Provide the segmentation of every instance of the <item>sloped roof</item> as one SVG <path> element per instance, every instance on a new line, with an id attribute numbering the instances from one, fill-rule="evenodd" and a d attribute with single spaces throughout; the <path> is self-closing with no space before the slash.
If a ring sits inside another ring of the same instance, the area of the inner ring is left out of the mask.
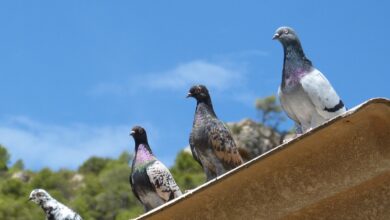
<path id="1" fill-rule="evenodd" d="M 214 180 L 207 182 L 189 193 L 143 215 L 137 218 L 141 219 L 246 219 L 312 219 L 316 217 L 323 219 L 390 219 L 390 100 L 381 98 L 376 98 L 368 101 L 340 116 L 287 143 L 283 144 L 269 152 L 250 161 Z"/>

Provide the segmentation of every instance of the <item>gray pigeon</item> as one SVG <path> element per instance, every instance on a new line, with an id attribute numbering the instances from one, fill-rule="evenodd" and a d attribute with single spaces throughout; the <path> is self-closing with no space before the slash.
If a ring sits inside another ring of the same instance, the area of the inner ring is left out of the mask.
<path id="1" fill-rule="evenodd" d="M 324 75 L 312 65 L 311 61 L 306 58 L 299 39 L 294 30 L 289 27 L 279 27 L 273 37 L 281 42 L 284 50 L 284 59 L 282 81 L 278 93 L 282 107 L 290 118 L 295 121 L 298 128 L 297 133 L 303 132 L 304 133 L 332 118 L 338 116 L 346 111 L 344 104 L 337 94 L 330 83 Z"/>
<path id="2" fill-rule="evenodd" d="M 41 206 L 46 215 L 46 220 L 82 220 L 82 218 L 75 212 L 50 196 L 45 190 L 41 189 L 35 189 L 30 193 L 29 200 Z"/>
<path id="3" fill-rule="evenodd" d="M 243 162 L 235 142 L 229 130 L 225 124 L 218 119 L 214 111 L 209 93 L 206 87 L 202 85 L 196 85 L 190 89 L 187 97 L 192 97 L 196 99 L 197 103 L 194 120 L 189 142 L 190 142 L 190 146 L 194 159 L 200 163 L 206 175 L 208 181 L 242 164 Z"/>
<path id="4" fill-rule="evenodd" d="M 141 126 L 135 126 L 131 131 L 130 135 L 135 139 L 135 156 L 132 163 L 130 179 L 130 184 L 134 194 L 143 205 L 146 212 L 182 195 L 182 193 L 170 172 L 165 165 L 160 162 L 153 154 L 148 142 L 146 132 Z"/>

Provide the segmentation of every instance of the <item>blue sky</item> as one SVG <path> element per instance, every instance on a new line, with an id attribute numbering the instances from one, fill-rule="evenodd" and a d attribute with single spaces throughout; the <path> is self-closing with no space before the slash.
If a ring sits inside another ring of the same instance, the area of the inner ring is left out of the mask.
<path id="1" fill-rule="evenodd" d="M 282 49 L 280 43 L 271 40 L 275 30 L 280 26 L 288 25 L 294 28 L 300 36 L 306 54 L 318 69 L 326 75 L 346 104 L 350 108 L 372 97 L 390 97 L 390 75 L 388 69 L 390 45 L 388 41 L 390 14 L 388 1 L 355 1 L 351 2 L 335 1 L 312 2 L 302 1 L 199 1 L 34 1 L 8 1 L 0 3 L 0 74 L 1 78 L 0 97 L 0 143 L 6 146 L 12 155 L 12 162 L 21 157 L 29 169 L 52 168 L 77 168 L 84 160 L 93 155 L 115 157 L 125 150 L 134 152 L 134 142 L 128 135 L 132 126 L 138 124 L 146 127 L 154 153 L 167 165 L 171 165 L 177 152 L 188 144 L 196 101 L 184 98 L 190 86 L 195 83 L 203 83 L 209 86 L 217 115 L 224 121 L 236 121 L 246 118 L 256 118 L 254 98 L 275 94 L 281 79 Z"/>

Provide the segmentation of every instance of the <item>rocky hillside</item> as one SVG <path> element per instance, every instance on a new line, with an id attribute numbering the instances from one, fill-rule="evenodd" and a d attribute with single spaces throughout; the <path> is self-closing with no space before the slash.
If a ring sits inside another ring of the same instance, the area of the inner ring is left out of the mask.
<path id="1" fill-rule="evenodd" d="M 239 148 L 240 153 L 242 157 L 245 161 L 252 159 L 257 156 L 262 154 L 277 146 L 281 143 L 283 136 L 276 131 L 271 128 L 265 126 L 254 121 L 250 119 L 244 119 L 235 123 L 227 123 L 232 132 L 234 138 Z"/>

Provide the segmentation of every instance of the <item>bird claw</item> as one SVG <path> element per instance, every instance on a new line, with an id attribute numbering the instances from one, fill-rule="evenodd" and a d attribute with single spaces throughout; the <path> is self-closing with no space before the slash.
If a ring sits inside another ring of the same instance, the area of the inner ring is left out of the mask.
<path id="1" fill-rule="evenodd" d="M 287 138 L 283 140 L 283 144 L 284 144 L 293 140 L 294 139 L 295 139 L 302 135 L 302 133 L 296 133 L 295 136 L 288 138 Z"/>
<path id="2" fill-rule="evenodd" d="M 195 190 L 194 189 L 190 189 L 188 190 L 184 190 L 184 194 L 191 193 L 193 193 L 191 192 Z"/>

